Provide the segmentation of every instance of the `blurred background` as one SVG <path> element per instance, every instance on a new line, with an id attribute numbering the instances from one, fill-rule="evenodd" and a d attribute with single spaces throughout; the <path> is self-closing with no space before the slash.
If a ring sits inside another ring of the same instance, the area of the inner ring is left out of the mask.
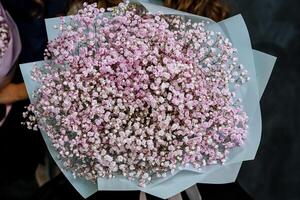
<path id="1" fill-rule="evenodd" d="M 277 56 L 278 58 L 269 82 L 261 100 L 261 106 L 263 126 L 262 140 L 255 160 L 244 163 L 238 177 L 237 182 L 233 184 L 217 186 L 199 185 L 200 190 L 202 190 L 204 199 L 220 199 L 220 194 L 225 199 L 290 200 L 300 200 L 300 194 L 300 108 L 299 104 L 300 100 L 300 56 L 300 0 L 229 0 L 231 15 L 241 13 L 245 20 L 251 36 L 253 48 Z M 48 197 L 53 192 L 58 192 L 62 190 L 70 191 L 68 199 L 81 199 L 64 178 L 60 176 L 56 180 L 46 184 L 50 190 L 45 187 L 40 187 L 35 177 L 36 169 L 39 163 L 49 166 L 53 165 L 51 159 L 45 159 L 46 150 L 42 139 L 40 135 L 27 130 L 19 124 L 22 120 L 23 107 L 29 103 L 26 99 L 13 104 L 12 109 L 4 125 L 0 127 L 0 151 L 1 161 L 0 170 L 0 200 L 54 199 L 56 198 L 42 198 L 41 194 L 47 193 Z M 41 60 L 43 56 L 43 50 L 47 42 L 45 26 L 42 18 L 34 18 L 28 14 L 28 9 L 35 9 L 36 4 L 30 5 L 30 1 L 10 0 L 0 0 L 10 13 L 18 25 L 23 46 L 23 50 L 19 59 L 19 63 L 23 63 Z M 54 17 L 67 12 L 67 1 L 48 0 L 43 11 L 43 18 Z M 134 199 L 138 194 L 118 193 L 123 195 L 123 199 Z M 23 81 L 18 71 L 13 82 L 18 83 Z M 113 198 L 114 194 L 104 193 Z M 49 171 L 50 175 L 57 172 Z M 105 199 L 102 194 L 99 199 Z M 220 192 L 218 197 L 216 191 Z"/>
<path id="2" fill-rule="evenodd" d="M 241 13 L 245 20 L 249 30 L 252 41 L 253 48 L 277 56 L 278 58 L 269 82 L 261 100 L 261 106 L 263 129 L 261 143 L 255 160 L 244 163 L 238 177 L 238 181 L 246 191 L 252 195 L 255 199 L 276 199 L 295 200 L 300 199 L 300 113 L 300 107 L 299 103 L 300 97 L 300 18 L 299 10 L 300 6 L 300 1 L 296 0 L 234 0 L 230 1 L 234 13 Z"/>

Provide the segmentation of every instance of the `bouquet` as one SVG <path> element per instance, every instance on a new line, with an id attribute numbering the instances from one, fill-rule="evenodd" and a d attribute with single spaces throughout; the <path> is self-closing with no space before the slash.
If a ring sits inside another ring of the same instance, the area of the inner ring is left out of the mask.
<path id="1" fill-rule="evenodd" d="M 3 8 L 0 1 L 0 90 L 4 88 L 8 84 L 9 84 L 14 74 L 16 66 L 16 62 L 21 50 L 21 44 L 18 30 L 16 25 L 8 13 Z M 0 105 L 0 127 L 1 127 L 11 109 L 11 105 Z"/>
<path id="2" fill-rule="evenodd" d="M 0 58 L 4 58 L 3 57 L 8 47 L 9 39 L 8 30 L 8 26 L 6 22 L 5 22 L 3 17 L 1 15 L 0 18 L 0 34 L 1 38 L 0 43 Z"/>
<path id="3" fill-rule="evenodd" d="M 240 17 L 218 24 L 208 19 L 143 2 L 137 3 L 127 2 L 107 11 L 97 8 L 96 4 L 87 5 L 75 15 L 61 20 L 55 31 L 50 31 L 50 26 L 55 19 L 51 19 L 47 24 L 50 41 L 45 52 L 45 59 L 42 63 L 28 64 L 21 69 L 32 101 L 24 115 L 27 127 L 35 130 L 39 127 L 54 159 L 77 190 L 86 198 L 97 190 L 140 190 L 164 198 L 170 197 L 198 182 L 224 183 L 234 181 L 242 161 L 251 159 L 255 156 L 260 136 L 259 92 L 253 53 L 247 33 Z M 232 22 L 241 25 L 243 41 L 235 40 L 234 33 L 229 29 Z M 259 59 L 265 62 L 272 68 L 274 61 L 273 57 L 257 53 Z M 262 76 L 262 91 L 270 73 L 268 69 Z"/>
<path id="4" fill-rule="evenodd" d="M 16 61 L 20 53 L 21 49 L 21 44 L 18 30 L 16 25 L 10 16 L 4 9 L 0 2 L 0 89 L 10 82 L 14 72 Z"/>

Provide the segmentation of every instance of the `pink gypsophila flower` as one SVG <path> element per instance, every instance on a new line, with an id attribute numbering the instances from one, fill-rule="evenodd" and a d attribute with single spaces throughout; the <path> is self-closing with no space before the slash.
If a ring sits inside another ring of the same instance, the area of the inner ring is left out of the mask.
<path id="1" fill-rule="evenodd" d="M 247 116 L 240 104 L 234 96 L 234 90 L 229 86 L 244 84 L 248 79 L 247 74 L 237 62 L 236 51 L 230 42 L 220 34 L 207 30 L 204 22 L 193 24 L 175 16 L 154 15 L 143 11 L 137 7 L 122 4 L 110 15 L 104 15 L 95 5 L 87 5 L 67 23 L 60 25 L 61 32 L 59 37 L 49 43 L 45 52 L 46 58 L 44 68 L 34 70 L 33 77 L 42 85 L 35 93 L 35 100 L 29 108 L 39 120 L 40 127 L 45 130 L 64 163 L 65 167 L 73 172 L 75 176 L 83 177 L 89 180 L 95 180 L 99 177 L 113 177 L 116 173 L 138 181 L 141 186 L 147 184 L 154 176 L 161 177 L 181 166 L 191 165 L 197 168 L 212 164 L 224 163 L 230 149 L 242 144 L 246 137 L 247 129 Z M 33 125 L 30 121 L 29 127 Z"/>

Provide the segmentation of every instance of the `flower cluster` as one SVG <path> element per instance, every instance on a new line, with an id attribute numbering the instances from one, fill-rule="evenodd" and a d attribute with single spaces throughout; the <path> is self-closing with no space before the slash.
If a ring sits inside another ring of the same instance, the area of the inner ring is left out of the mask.
<path id="1" fill-rule="evenodd" d="M 191 165 L 197 169 L 207 165 L 224 163 L 231 148 L 241 145 L 246 138 L 247 128 L 247 116 L 241 107 L 240 100 L 235 97 L 236 87 L 248 81 L 247 72 L 238 62 L 236 52 L 229 40 L 220 34 L 205 29 L 206 22 L 192 23 L 177 16 L 167 16 L 142 12 L 134 6 L 122 4 L 118 7 L 119 11 L 109 15 L 95 5 L 87 5 L 76 15 L 72 17 L 70 22 L 64 22 L 58 27 L 61 31 L 59 37 L 49 43 L 45 55 L 45 62 L 42 68 L 35 68 L 32 77 L 40 83 L 40 87 L 34 94 L 34 101 L 27 109 L 35 114 L 27 124 L 29 128 L 35 125 L 32 121 L 37 119 L 41 128 L 47 133 L 63 162 L 66 169 L 70 169 L 75 176 L 84 177 L 88 180 L 95 180 L 100 177 L 112 177 L 122 175 L 132 180 L 137 179 L 140 186 L 144 186 L 154 177 L 163 177 L 180 167 Z"/>
<path id="2" fill-rule="evenodd" d="M 8 47 L 9 39 L 9 29 L 8 25 L 5 20 L 1 15 L 0 17 L 0 60 L 1 60 L 5 53 Z"/>

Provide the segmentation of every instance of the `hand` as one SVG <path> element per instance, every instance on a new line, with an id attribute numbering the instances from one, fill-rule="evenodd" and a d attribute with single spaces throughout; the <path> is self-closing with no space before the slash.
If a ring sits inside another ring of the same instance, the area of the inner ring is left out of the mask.
<path id="1" fill-rule="evenodd" d="M 0 91 L 0 104 L 11 104 L 18 101 L 27 99 L 28 97 L 28 96 L 25 85 L 24 83 L 16 84 L 11 83 L 1 90 Z"/>

